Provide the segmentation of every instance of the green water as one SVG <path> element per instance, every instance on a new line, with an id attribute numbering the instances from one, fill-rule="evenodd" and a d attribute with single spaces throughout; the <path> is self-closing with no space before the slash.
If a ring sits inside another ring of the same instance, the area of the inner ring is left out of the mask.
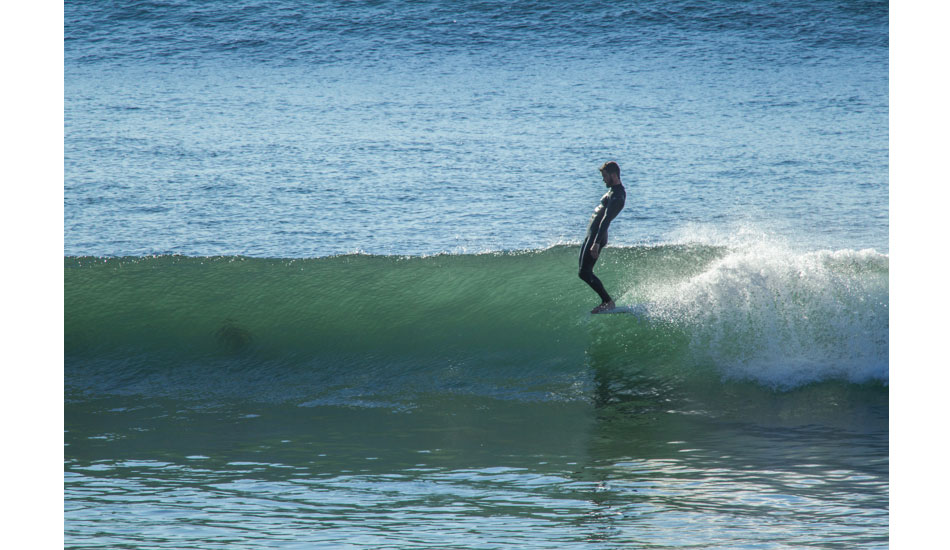
<path id="1" fill-rule="evenodd" d="M 664 385 L 653 387 L 594 372 L 596 388 L 588 402 L 531 402 L 447 395 L 419 397 L 411 408 L 271 405 L 224 401 L 212 406 L 185 400 L 131 397 L 91 398 L 73 395 L 66 405 L 66 547 L 189 548 L 628 548 L 887 548 L 888 531 L 887 389 L 829 384 L 779 394 L 754 387 L 708 388 L 709 394 L 688 395 Z"/>

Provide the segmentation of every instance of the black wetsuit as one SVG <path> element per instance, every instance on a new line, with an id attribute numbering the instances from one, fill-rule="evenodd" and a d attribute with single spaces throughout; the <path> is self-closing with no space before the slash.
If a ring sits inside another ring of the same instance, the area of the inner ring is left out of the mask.
<path id="1" fill-rule="evenodd" d="M 611 221 L 624 208 L 626 193 L 622 183 L 611 187 L 601 199 L 600 203 L 595 209 L 588 226 L 586 237 L 580 251 L 578 276 L 597 292 L 603 302 L 610 302 L 611 299 L 600 281 L 593 273 L 593 267 L 596 261 L 590 253 L 590 249 L 594 242 L 599 243 L 602 252 L 608 241 L 608 227 Z"/>

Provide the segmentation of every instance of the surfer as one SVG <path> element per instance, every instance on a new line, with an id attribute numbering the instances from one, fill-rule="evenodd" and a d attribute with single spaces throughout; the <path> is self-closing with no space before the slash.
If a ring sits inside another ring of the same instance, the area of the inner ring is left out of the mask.
<path id="1" fill-rule="evenodd" d="M 615 303 L 606 291 L 602 283 L 593 273 L 593 267 L 599 256 L 602 249 L 608 244 L 608 226 L 613 219 L 624 207 L 626 194 L 620 178 L 620 167 L 614 160 L 605 163 L 599 168 L 604 182 L 609 189 L 602 197 L 600 203 L 595 209 L 588 226 L 586 237 L 580 251 L 578 276 L 599 294 L 602 302 L 590 312 L 599 313 L 615 308 Z"/>

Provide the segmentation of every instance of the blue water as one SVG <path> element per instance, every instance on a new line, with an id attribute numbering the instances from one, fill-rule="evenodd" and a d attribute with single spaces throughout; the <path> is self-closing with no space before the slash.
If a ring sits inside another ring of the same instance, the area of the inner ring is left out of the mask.
<path id="1" fill-rule="evenodd" d="M 888 5 L 884 2 L 678 2 L 110 1 L 64 3 L 65 543 L 78 548 L 887 548 L 889 488 Z M 576 276 L 576 249 L 604 186 L 597 169 L 606 159 L 619 162 L 628 198 L 596 270 L 628 314 L 588 316 L 597 298 Z"/>
<path id="2" fill-rule="evenodd" d="M 125 7 L 96 2 L 66 5 L 65 144 L 65 251 L 66 255 L 233 254 L 274 257 L 314 257 L 360 250 L 381 255 L 536 248 L 579 240 L 602 185 L 596 168 L 607 159 L 618 160 L 631 199 L 613 234 L 620 244 L 665 241 L 689 223 L 725 229 L 749 225 L 790 239 L 806 248 L 888 249 L 888 87 L 887 9 L 885 3 L 638 3 L 625 7 L 593 1 L 567 4 L 398 2 L 298 4 L 279 2 L 132 3 Z"/>

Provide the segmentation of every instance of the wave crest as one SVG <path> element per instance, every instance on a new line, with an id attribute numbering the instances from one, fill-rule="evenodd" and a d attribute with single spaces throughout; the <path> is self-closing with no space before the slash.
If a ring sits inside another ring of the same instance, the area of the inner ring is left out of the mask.
<path id="1" fill-rule="evenodd" d="M 690 334 L 690 346 L 695 362 L 715 365 L 726 377 L 752 380 L 784 389 L 824 379 L 843 379 L 853 382 L 888 381 L 889 322 L 888 257 L 872 250 L 846 250 L 797 253 L 775 244 L 757 243 L 730 249 L 721 257 L 709 263 L 701 273 L 683 279 L 668 281 L 631 292 L 624 299 L 642 296 L 649 318 L 677 324 Z"/>

